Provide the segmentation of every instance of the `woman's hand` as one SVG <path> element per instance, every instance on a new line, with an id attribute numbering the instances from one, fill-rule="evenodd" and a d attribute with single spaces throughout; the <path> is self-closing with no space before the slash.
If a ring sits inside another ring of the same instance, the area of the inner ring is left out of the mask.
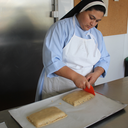
<path id="1" fill-rule="evenodd" d="M 88 74 L 86 77 L 87 79 L 91 86 L 92 85 L 96 82 L 97 78 L 98 80 L 99 75 L 97 75 L 97 74 L 93 72 L 93 73 Z"/>
<path id="2" fill-rule="evenodd" d="M 87 79 L 83 76 L 79 74 L 77 74 L 76 77 L 74 77 L 73 81 L 78 88 L 85 89 L 87 85 L 88 88 L 90 88 L 90 84 Z"/>
<path id="3" fill-rule="evenodd" d="M 87 79 L 91 86 L 92 85 L 96 82 L 96 81 L 100 75 L 104 73 L 104 69 L 101 67 L 97 67 L 93 70 L 95 71 L 91 73 L 86 76 Z"/>
<path id="4" fill-rule="evenodd" d="M 86 77 L 83 76 L 74 71 L 68 67 L 66 66 L 63 67 L 54 73 L 60 76 L 64 77 L 73 81 L 75 85 L 79 88 L 84 89 L 85 89 L 87 85 L 88 88 L 90 88 L 90 84 L 86 78 Z"/>
<path id="5" fill-rule="evenodd" d="M 78 88 L 85 89 L 87 85 L 88 88 L 90 88 L 90 84 L 87 79 L 83 76 L 81 76 L 77 77 L 74 81 L 75 84 Z"/>

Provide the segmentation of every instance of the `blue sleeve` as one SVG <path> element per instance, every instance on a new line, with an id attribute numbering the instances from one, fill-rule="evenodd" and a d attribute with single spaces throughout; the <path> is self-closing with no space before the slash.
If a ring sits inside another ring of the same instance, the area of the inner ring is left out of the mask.
<path id="1" fill-rule="evenodd" d="M 98 67 L 102 67 L 105 71 L 104 72 L 100 77 L 105 77 L 109 67 L 110 61 L 110 56 L 106 49 L 105 43 L 102 35 L 99 30 L 98 32 L 97 35 L 98 33 L 97 37 L 98 49 L 100 50 L 101 56 L 100 60 L 94 65 L 94 68 Z"/>
<path id="2" fill-rule="evenodd" d="M 56 22 L 53 26 L 52 24 L 52 26 L 47 33 L 45 37 L 43 48 L 43 63 L 46 73 L 47 77 L 52 77 L 57 76 L 54 72 L 59 70 L 60 69 L 64 66 L 65 66 L 65 64 L 62 60 L 62 54 L 63 50 L 62 52 L 64 45 L 65 47 L 65 42 L 67 42 L 68 38 L 67 34 L 68 35 L 69 33 L 67 32 L 71 32 L 68 29 L 68 28 L 69 23 L 65 21 L 66 20 L 64 20 Z M 67 26 L 67 23 L 68 23 L 68 24 Z"/>

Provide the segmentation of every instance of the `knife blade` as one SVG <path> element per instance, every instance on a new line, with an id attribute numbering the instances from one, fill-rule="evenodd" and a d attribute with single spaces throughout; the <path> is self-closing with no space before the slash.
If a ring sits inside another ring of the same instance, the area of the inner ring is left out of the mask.
<path id="1" fill-rule="evenodd" d="M 91 84 L 89 89 L 86 85 L 86 88 L 84 89 L 83 90 L 92 94 L 95 96 L 95 92 L 93 86 L 91 86 Z"/>

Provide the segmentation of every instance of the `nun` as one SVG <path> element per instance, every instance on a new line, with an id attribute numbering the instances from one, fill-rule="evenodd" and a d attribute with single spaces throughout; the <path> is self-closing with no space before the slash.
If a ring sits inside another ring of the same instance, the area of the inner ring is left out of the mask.
<path id="1" fill-rule="evenodd" d="M 83 0 L 69 12 L 60 20 L 53 24 L 48 31 L 45 37 L 43 48 L 43 65 L 44 67 L 40 76 L 38 83 L 36 94 L 35 101 L 38 101 L 50 97 L 78 88 L 85 89 L 86 87 L 90 88 L 90 85 L 93 85 L 99 77 L 105 77 L 109 66 L 110 60 L 110 56 L 106 49 L 103 37 L 100 31 L 96 27 L 103 17 L 105 13 L 106 9 L 105 5 L 102 0 Z"/>

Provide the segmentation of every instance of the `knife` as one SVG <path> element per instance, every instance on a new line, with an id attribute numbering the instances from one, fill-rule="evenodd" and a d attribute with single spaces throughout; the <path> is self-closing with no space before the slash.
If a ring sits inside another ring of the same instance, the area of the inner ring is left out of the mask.
<path id="1" fill-rule="evenodd" d="M 92 94 L 95 96 L 95 92 L 93 88 L 94 87 L 90 85 L 90 88 L 87 87 L 87 85 L 85 89 L 83 89 L 83 90 Z"/>

